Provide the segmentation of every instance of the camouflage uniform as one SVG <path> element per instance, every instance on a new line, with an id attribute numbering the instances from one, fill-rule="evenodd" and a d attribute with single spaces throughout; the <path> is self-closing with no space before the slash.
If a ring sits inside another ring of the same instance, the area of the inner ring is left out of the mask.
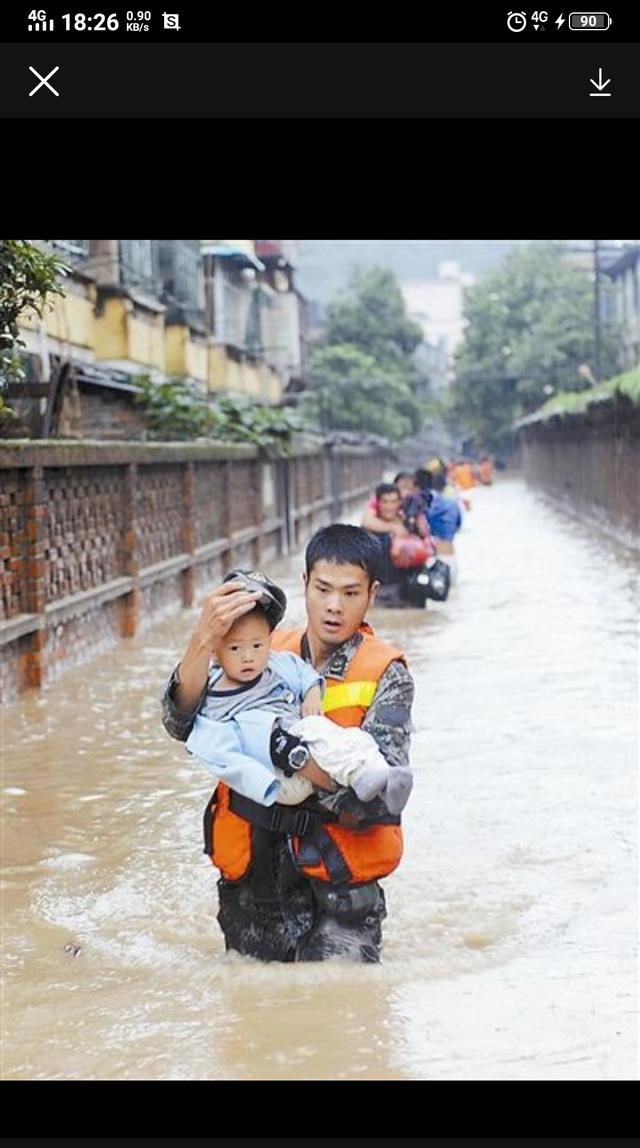
<path id="1" fill-rule="evenodd" d="M 226 947 L 268 961 L 320 960 L 334 956 L 369 962 L 379 961 L 382 941 L 381 923 L 386 916 L 384 892 L 377 881 L 352 889 L 332 886 L 327 882 L 315 881 L 300 873 L 293 863 L 288 835 L 253 826 L 254 861 L 248 874 L 235 882 L 221 877 L 218 882 L 219 907 L 218 920 L 225 937 Z M 414 684 L 406 665 L 395 660 L 384 671 L 361 728 L 372 735 L 389 764 L 410 774 L 409 749 Z M 364 804 L 352 789 L 339 787 L 335 794 L 317 790 L 312 801 L 326 809 L 364 820 L 388 812 L 380 797 Z M 166 731 L 176 740 L 186 741 L 207 687 L 192 714 L 181 713 L 173 699 L 179 681 L 175 668 L 162 698 L 162 718 Z M 362 638 L 358 632 L 335 650 L 324 672 L 333 679 L 343 680 Z M 307 661 L 312 661 L 305 636 L 300 654 Z"/>

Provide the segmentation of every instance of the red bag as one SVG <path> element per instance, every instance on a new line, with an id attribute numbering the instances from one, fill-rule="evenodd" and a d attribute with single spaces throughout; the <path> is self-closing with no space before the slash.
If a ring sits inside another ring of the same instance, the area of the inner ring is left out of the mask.
<path id="1" fill-rule="evenodd" d="M 425 541 L 416 535 L 409 535 L 405 537 L 394 536 L 391 541 L 390 552 L 391 563 L 398 569 L 409 569 L 421 566 L 428 560 L 431 555 L 430 551 Z"/>

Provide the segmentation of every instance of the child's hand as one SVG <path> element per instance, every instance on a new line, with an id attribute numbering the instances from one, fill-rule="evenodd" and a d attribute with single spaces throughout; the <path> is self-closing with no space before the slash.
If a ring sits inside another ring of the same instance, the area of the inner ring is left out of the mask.
<path id="1" fill-rule="evenodd" d="M 303 717 L 322 714 L 322 693 L 320 685 L 315 685 L 308 691 L 303 700 L 301 708 L 301 712 Z"/>

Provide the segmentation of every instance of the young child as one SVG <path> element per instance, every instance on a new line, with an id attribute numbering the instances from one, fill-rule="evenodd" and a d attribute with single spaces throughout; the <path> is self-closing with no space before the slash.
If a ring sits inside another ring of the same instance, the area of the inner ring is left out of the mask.
<path id="1" fill-rule="evenodd" d="M 198 757 L 204 765 L 230 788 L 264 805 L 300 803 L 313 792 L 312 783 L 296 773 L 311 758 L 339 784 L 351 787 L 363 802 L 381 796 L 394 805 L 393 798 L 385 793 L 391 769 L 371 736 L 357 727 L 341 727 L 321 715 L 323 679 L 309 664 L 290 652 L 271 652 L 271 633 L 286 611 L 286 596 L 282 590 L 258 571 L 234 570 L 224 578 L 252 592 L 262 591 L 255 607 L 233 624 L 216 646 L 207 689 L 186 744 L 187 750 Z"/>

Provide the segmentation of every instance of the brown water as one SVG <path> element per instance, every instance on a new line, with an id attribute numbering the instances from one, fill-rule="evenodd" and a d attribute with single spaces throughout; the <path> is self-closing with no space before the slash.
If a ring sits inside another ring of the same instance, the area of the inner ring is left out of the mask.
<path id="1" fill-rule="evenodd" d="M 5 1079 L 637 1079 L 638 1072 L 637 989 L 637 567 L 629 553 L 552 509 L 514 480 L 475 492 L 459 541 L 460 582 L 447 603 L 416 612 L 376 611 L 371 618 L 379 633 L 405 645 L 417 686 L 412 758 L 417 781 L 406 815 L 406 857 L 385 885 L 389 907 L 383 966 L 267 965 L 224 952 L 215 917 L 215 872 L 201 852 L 201 812 L 212 787 L 210 778 L 161 727 L 158 701 L 165 679 L 185 644 L 197 612 L 177 610 L 174 618 L 5 709 L 2 719 L 3 1023 L 1 1076 Z M 303 619 L 299 557 L 270 566 L 291 597 L 290 622 Z M 81 948 L 75 957 L 64 951 L 70 941 Z"/>

